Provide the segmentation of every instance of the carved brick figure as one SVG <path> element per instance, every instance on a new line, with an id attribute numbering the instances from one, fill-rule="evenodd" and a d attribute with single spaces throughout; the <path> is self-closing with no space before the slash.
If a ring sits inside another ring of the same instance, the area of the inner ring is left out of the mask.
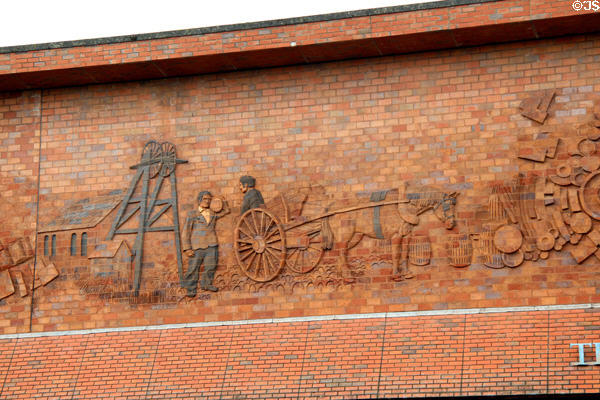
<path id="1" fill-rule="evenodd" d="M 243 214 L 250 209 L 261 207 L 265 204 L 264 200 L 260 191 L 255 188 L 256 181 L 254 177 L 250 176 L 242 176 L 240 179 L 240 190 L 244 195 L 240 215 Z"/>
<path id="2" fill-rule="evenodd" d="M 227 202 L 223 201 L 222 208 L 218 213 L 211 209 L 212 194 L 207 191 L 203 191 L 198 194 L 198 209 L 193 211 L 187 216 L 183 232 L 183 251 L 189 258 L 188 268 L 183 280 L 183 285 L 187 291 L 187 297 L 194 297 L 196 293 L 199 276 L 199 270 L 202 264 L 204 264 L 204 269 L 200 285 L 202 290 L 206 290 L 215 292 L 219 289 L 213 285 L 213 280 L 218 262 L 218 242 L 215 228 L 217 220 L 230 212 Z"/>
<path id="3" fill-rule="evenodd" d="M 410 235 L 413 227 L 419 224 L 419 215 L 428 210 L 433 210 L 437 218 L 442 221 L 447 229 L 452 229 L 455 224 L 454 209 L 457 192 L 447 193 L 431 187 L 424 187 L 414 190 L 407 191 L 405 183 L 398 190 L 391 193 L 389 200 L 382 196 L 371 199 L 374 203 L 342 210 L 329 218 L 334 235 L 336 244 L 340 251 L 338 262 L 339 271 L 345 281 L 350 282 L 354 279 L 349 275 L 347 257 L 348 250 L 357 245 L 363 236 L 381 239 L 392 239 L 392 256 L 395 280 L 411 279 L 413 275 L 406 261 L 409 240 L 403 240 Z"/>

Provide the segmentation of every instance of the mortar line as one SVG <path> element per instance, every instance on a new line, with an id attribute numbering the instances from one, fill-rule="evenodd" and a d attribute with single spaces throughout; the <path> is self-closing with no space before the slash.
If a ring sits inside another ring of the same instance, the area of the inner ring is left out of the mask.
<path id="1" fill-rule="evenodd" d="M 12 361 L 15 353 L 16 347 L 19 341 L 18 337 L 15 341 L 11 354 L 8 368 L 2 382 L 2 386 L 0 388 L 0 397 L 1 399 L 6 382 L 8 376 L 10 372 L 12 365 Z"/>
<path id="2" fill-rule="evenodd" d="M 30 308 L 29 325 L 29 332 L 32 332 L 32 324 L 34 307 L 35 287 L 35 282 L 38 259 L 37 253 L 38 251 L 38 239 L 40 199 L 41 177 L 42 140 L 43 126 L 43 89 L 40 89 L 39 124 L 38 159 L 37 189 L 36 200 L 36 214 L 34 248 L 34 262 L 32 275 Z"/>
<path id="3" fill-rule="evenodd" d="M 377 392 L 376 399 L 380 398 L 380 385 L 381 381 L 382 369 L 384 355 L 386 339 L 387 327 L 387 313 L 384 319 L 384 328 L 382 341 L 381 352 L 380 362 L 379 369 L 377 387 Z"/>
<path id="4" fill-rule="evenodd" d="M 547 345 L 546 358 L 547 356 L 546 363 L 546 394 L 549 395 L 549 373 L 550 351 L 550 311 L 548 311 L 547 314 Z"/>
<path id="5" fill-rule="evenodd" d="M 302 385 L 302 379 L 304 368 L 305 361 L 306 357 L 306 353 L 308 341 L 309 331 L 311 322 L 307 322 L 306 328 L 306 332 L 304 346 L 302 357 L 301 369 L 298 381 L 297 399 L 301 398 L 300 397 L 300 392 Z"/>
<path id="6" fill-rule="evenodd" d="M 154 354 L 151 367 L 150 374 L 147 385 L 145 394 L 145 398 L 148 399 L 148 394 L 152 380 L 154 369 L 157 354 L 161 344 L 162 335 L 164 331 L 165 330 L 161 330 L 159 334 L 159 336 Z"/>
<path id="7" fill-rule="evenodd" d="M 81 371 L 81 370 L 83 366 L 83 362 L 85 359 L 89 342 L 90 340 L 90 336 L 87 336 L 86 339 L 85 343 L 84 348 L 77 372 L 76 378 L 73 386 L 73 390 L 72 394 L 71 399 L 72 400 L 75 398 L 75 394 L 77 391 L 78 384 Z"/>
<path id="8" fill-rule="evenodd" d="M 466 336 L 467 318 L 467 314 L 465 314 L 463 320 L 463 328 L 462 349 L 461 362 L 460 375 L 460 379 L 459 396 L 463 396 L 463 384 L 464 370 L 465 352 Z"/>
<path id="9" fill-rule="evenodd" d="M 234 326 L 236 325 L 232 326 L 231 336 L 230 336 L 228 353 L 224 370 L 219 396 L 219 400 L 221 400 L 223 396 L 223 391 L 227 374 L 227 372 L 229 364 L 229 360 L 231 356 L 232 347 L 232 343 L 236 326 Z"/>

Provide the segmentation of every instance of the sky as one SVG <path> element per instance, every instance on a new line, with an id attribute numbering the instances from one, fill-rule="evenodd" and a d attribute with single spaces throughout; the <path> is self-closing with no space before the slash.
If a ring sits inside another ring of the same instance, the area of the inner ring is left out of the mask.
<path id="1" fill-rule="evenodd" d="M 235 1 L 203 0 L 190 1 L 186 0 L 105 0 L 101 1 L 79 0 L 3 0 L 1 6 L 3 19 L 0 25 L 0 47 L 105 37 L 195 28 L 305 16 L 408 4 L 431 2 L 436 0 L 303 0 L 299 1 L 285 0 L 276 1 L 272 0 Z"/>

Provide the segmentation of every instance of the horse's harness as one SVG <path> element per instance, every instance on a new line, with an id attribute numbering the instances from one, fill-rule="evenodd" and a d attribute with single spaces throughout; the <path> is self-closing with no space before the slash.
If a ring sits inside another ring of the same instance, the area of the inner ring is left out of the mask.
<path id="1" fill-rule="evenodd" d="M 442 201 L 437 203 L 433 208 L 432 208 L 434 212 L 438 209 L 441 204 L 442 208 L 444 220 L 454 217 L 454 215 L 448 215 L 448 213 L 456 203 L 456 198 L 450 196 L 444 192 Z"/>
<path id="2" fill-rule="evenodd" d="M 375 234 L 378 239 L 384 239 L 384 236 L 382 230 L 380 218 L 380 206 L 373 207 L 373 222 L 374 230 Z M 372 202 L 377 202 L 385 200 L 386 197 L 389 190 L 385 190 L 377 192 L 372 192 L 370 200 Z"/>
<path id="3" fill-rule="evenodd" d="M 456 198 L 444 193 L 442 200 L 432 207 L 432 209 L 434 212 L 438 209 L 440 205 L 442 206 L 443 216 L 445 221 L 450 218 L 454 217 L 454 214 L 448 216 L 449 212 L 456 203 Z M 385 239 L 382 231 L 380 216 L 380 206 L 374 206 L 373 209 L 373 221 L 374 233 L 378 239 Z M 383 190 L 385 191 L 373 192 L 369 201 L 374 202 L 384 201 L 389 190 Z"/>

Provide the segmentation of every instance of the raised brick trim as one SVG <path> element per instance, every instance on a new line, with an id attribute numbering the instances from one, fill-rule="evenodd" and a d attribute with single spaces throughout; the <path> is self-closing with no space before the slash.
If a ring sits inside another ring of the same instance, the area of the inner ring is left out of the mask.
<path id="1" fill-rule="evenodd" d="M 499 313 L 530 312 L 576 310 L 593 309 L 600 308 L 600 304 L 591 303 L 589 304 L 576 304 L 541 306 L 521 307 L 478 308 L 468 309 L 437 310 L 400 312 L 328 315 L 300 317 L 245 320 L 219 321 L 178 324 L 173 324 L 138 326 L 81 330 L 54 331 L 23 333 L 0 335 L 0 340 L 71 335 L 81 335 L 105 333 L 153 330 L 196 328 L 223 326 L 265 324 L 292 323 L 324 321 L 392 318 L 426 317 Z"/>

